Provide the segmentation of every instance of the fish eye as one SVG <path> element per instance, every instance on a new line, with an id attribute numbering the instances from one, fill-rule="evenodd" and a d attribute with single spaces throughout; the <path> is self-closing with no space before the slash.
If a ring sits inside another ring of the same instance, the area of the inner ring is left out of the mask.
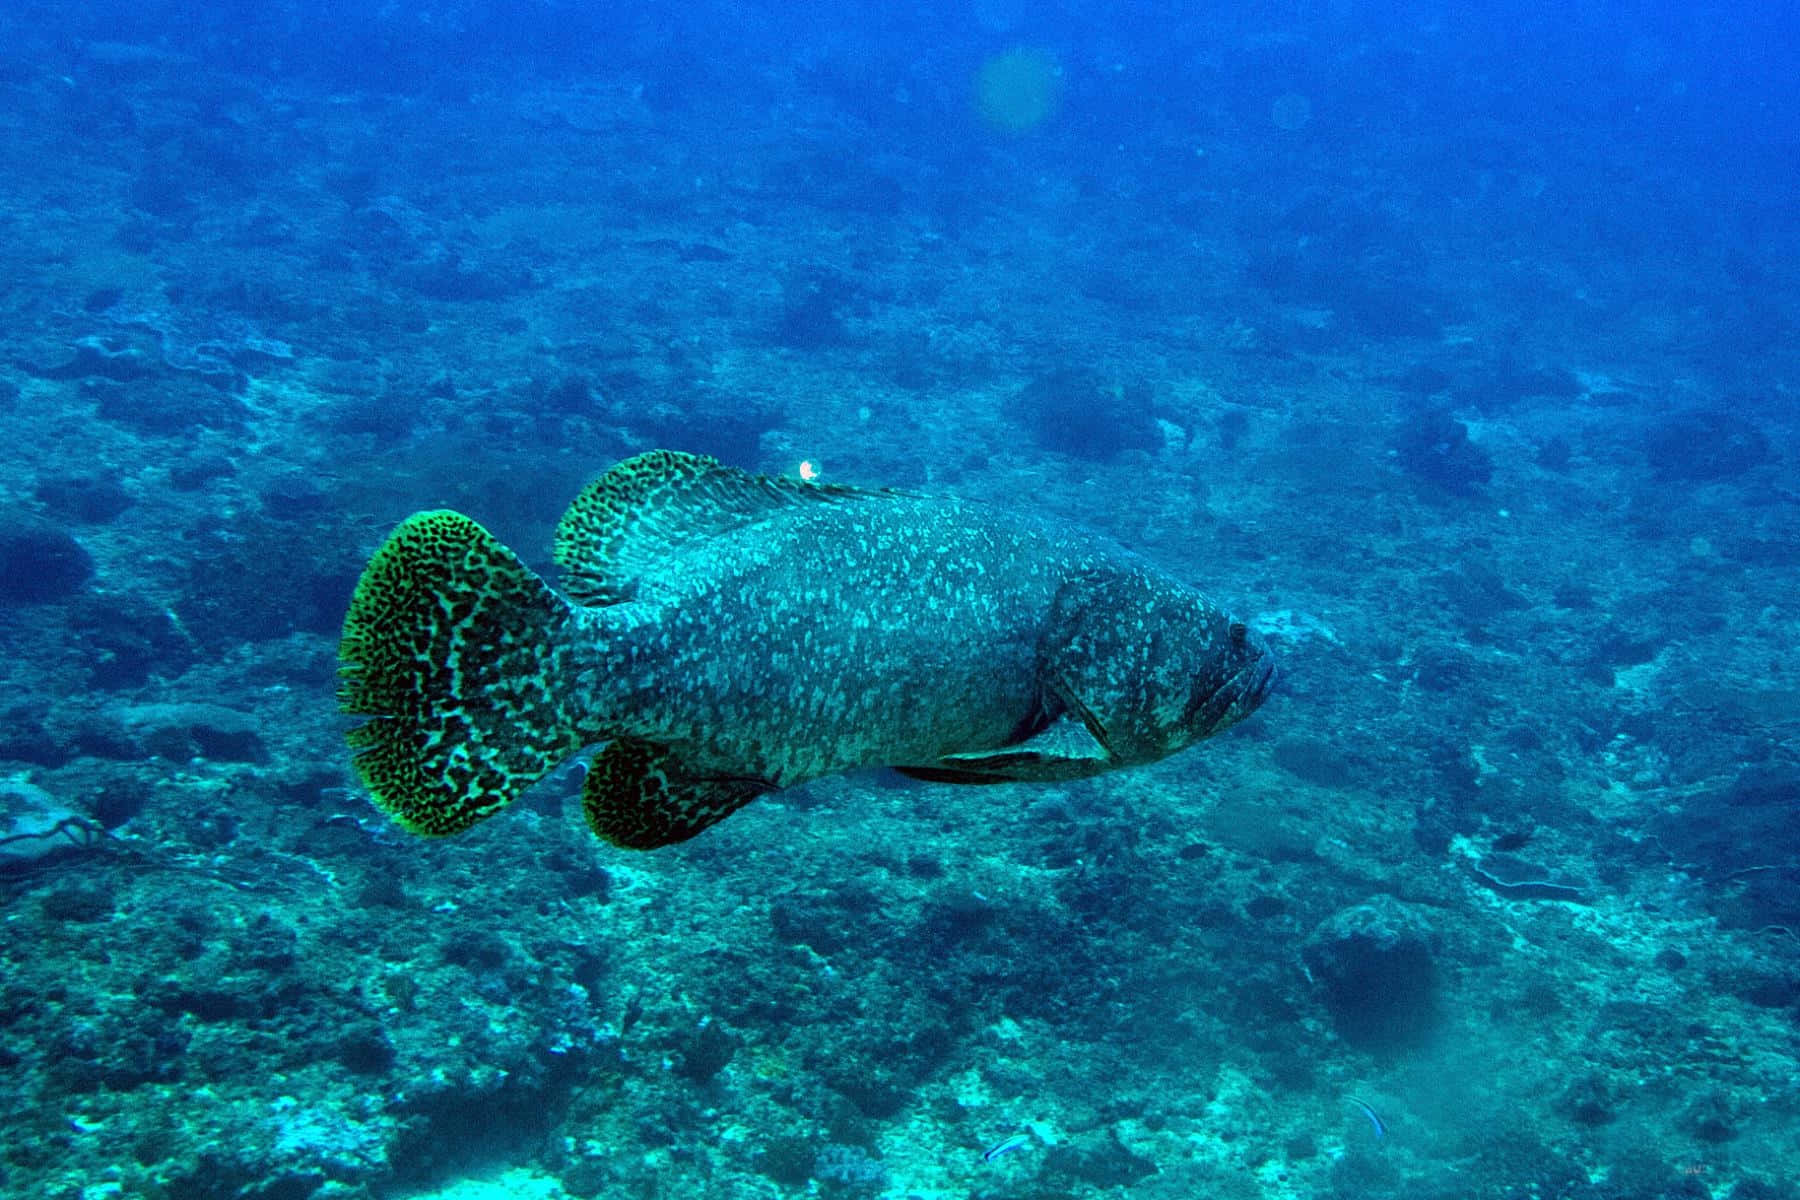
<path id="1" fill-rule="evenodd" d="M 1234 647 L 1241 647 L 1246 643 L 1248 630 L 1245 624 L 1235 621 L 1230 623 L 1228 630 L 1230 641 Z"/>

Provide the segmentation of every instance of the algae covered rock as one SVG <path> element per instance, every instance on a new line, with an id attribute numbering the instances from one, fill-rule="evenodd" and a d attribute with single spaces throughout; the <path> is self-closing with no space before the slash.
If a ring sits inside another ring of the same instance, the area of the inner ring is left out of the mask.
<path id="1" fill-rule="evenodd" d="M 68 532 L 32 518 L 11 514 L 0 518 L 0 605 L 40 604 L 63 600 L 79 592 L 94 575 L 94 564 L 88 552 Z"/>
<path id="2" fill-rule="evenodd" d="M 1471 440 L 1468 426 L 1443 409 L 1423 409 L 1399 430 L 1393 445 L 1399 464 L 1408 474 L 1456 496 L 1472 495 L 1492 478 L 1493 460 L 1486 450 Z"/>
<path id="3" fill-rule="evenodd" d="M 1076 458 L 1107 462 L 1128 450 L 1156 451 L 1163 443 L 1150 390 L 1142 384 L 1115 386 L 1095 371 L 1072 367 L 1058 369 L 1033 379 L 1012 398 L 1007 413 L 1043 448 Z"/>
<path id="4" fill-rule="evenodd" d="M 1362 904 L 1340 910 L 1317 927 L 1303 948 L 1303 960 L 1340 1034 L 1349 1043 L 1368 1050 L 1397 1050 L 1423 1042 L 1437 1024 L 1437 938 L 1421 909 L 1386 896 L 1377 896 Z"/>
<path id="5" fill-rule="evenodd" d="M 115 717 L 126 733 L 149 753 L 180 762 L 197 757 L 217 761 L 240 762 L 265 762 L 269 756 L 255 720 L 249 715 L 221 705 L 202 702 L 172 702 L 123 706 L 115 711 Z"/>
<path id="6" fill-rule="evenodd" d="M 1644 438 L 1644 454 L 1657 482 L 1703 483 L 1734 479 L 1771 458 L 1770 440 L 1763 430 L 1735 411 L 1696 410 L 1672 415 L 1649 429 Z"/>

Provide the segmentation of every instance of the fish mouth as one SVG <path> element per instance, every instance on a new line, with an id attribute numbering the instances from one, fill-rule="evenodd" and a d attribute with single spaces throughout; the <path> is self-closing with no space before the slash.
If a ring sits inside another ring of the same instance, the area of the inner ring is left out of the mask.
<path id="1" fill-rule="evenodd" d="M 1272 688 L 1275 676 L 1273 659 L 1265 653 L 1242 667 L 1209 693 L 1196 696 L 1187 713 L 1188 726 L 1215 733 L 1245 718 L 1260 706 Z"/>
<path id="2" fill-rule="evenodd" d="M 1249 676 L 1243 683 L 1243 691 L 1237 706 L 1245 716 L 1262 704 L 1271 690 L 1276 676 L 1276 670 L 1272 658 L 1266 654 L 1239 676 Z"/>

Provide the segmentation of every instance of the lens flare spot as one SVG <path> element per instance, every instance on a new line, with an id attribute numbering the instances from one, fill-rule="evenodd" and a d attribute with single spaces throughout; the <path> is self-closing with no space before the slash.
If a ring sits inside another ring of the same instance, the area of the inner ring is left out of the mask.
<path id="1" fill-rule="evenodd" d="M 1015 135 L 1027 133 L 1039 126 L 1055 113 L 1062 90 L 1062 68 L 1048 51 L 1020 47 L 1003 52 L 987 59 L 978 71 L 975 81 L 975 106 L 983 121 L 993 129 Z"/>
<path id="2" fill-rule="evenodd" d="M 1271 104 L 1270 115 L 1271 122 L 1280 129 L 1291 132 L 1297 132 L 1305 128 L 1311 121 L 1313 113 L 1311 101 L 1305 96 L 1296 92 L 1288 92 L 1277 97 Z"/>

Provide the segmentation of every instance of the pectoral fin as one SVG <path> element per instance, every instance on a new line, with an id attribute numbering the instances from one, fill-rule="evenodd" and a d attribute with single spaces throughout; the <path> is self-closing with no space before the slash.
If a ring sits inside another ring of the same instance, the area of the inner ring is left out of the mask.
<path id="1" fill-rule="evenodd" d="M 959 783 L 992 783 L 1013 780 L 1040 780 L 1075 778 L 1100 772 L 1108 767 L 1108 753 L 1082 720 L 1065 713 L 1040 731 L 1021 742 L 988 750 L 950 754 L 927 766 L 895 768 L 903 774 L 928 781 Z"/>
<path id="2" fill-rule="evenodd" d="M 583 810 L 591 829 L 601 838 L 620 848 L 649 849 L 688 840 L 772 788 L 766 781 L 748 778 L 705 776 L 688 772 L 668 749 L 651 743 L 623 739 L 613 741 L 590 762 L 583 790 Z"/>

